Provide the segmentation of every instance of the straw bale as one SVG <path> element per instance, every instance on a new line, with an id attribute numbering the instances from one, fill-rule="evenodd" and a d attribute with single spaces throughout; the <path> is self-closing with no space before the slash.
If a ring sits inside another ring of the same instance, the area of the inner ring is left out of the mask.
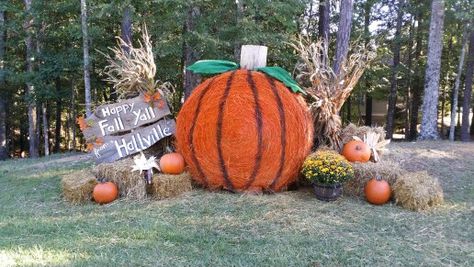
<path id="1" fill-rule="evenodd" d="M 62 189 L 64 198 L 68 201 L 72 203 L 82 203 L 91 200 L 92 196 L 92 192 L 94 188 L 97 183 L 97 181 L 93 173 L 89 170 L 79 170 L 67 174 L 62 177 L 61 184 Z"/>
<path id="2" fill-rule="evenodd" d="M 371 162 L 363 163 L 352 163 L 354 171 L 354 178 L 350 180 L 344 184 L 344 194 L 350 196 L 365 197 L 364 190 L 366 184 L 369 180 L 378 176 L 385 180 L 392 186 L 396 181 L 398 179 L 404 175 L 404 172 L 398 164 L 398 163 L 391 161 L 386 160 L 375 163 Z"/>
<path id="3" fill-rule="evenodd" d="M 394 198 L 397 204 L 405 208 L 416 211 L 426 210 L 434 206 L 444 203 L 444 196 L 443 191 L 437 179 L 434 178 L 425 171 L 421 171 L 419 172 L 414 172 L 408 173 L 396 181 L 393 187 Z"/>
<path id="4" fill-rule="evenodd" d="M 162 199 L 175 197 L 180 195 L 185 192 L 192 190 L 192 186 L 191 181 L 192 179 L 190 174 L 186 172 L 178 175 L 173 175 L 158 173 L 160 174 L 154 174 L 153 179 L 153 184 L 151 189 L 151 193 L 155 199 Z"/>

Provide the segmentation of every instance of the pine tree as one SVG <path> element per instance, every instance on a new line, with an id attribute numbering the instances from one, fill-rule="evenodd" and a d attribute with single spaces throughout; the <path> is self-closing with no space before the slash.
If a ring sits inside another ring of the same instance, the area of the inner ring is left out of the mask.
<path id="1" fill-rule="evenodd" d="M 422 118 L 421 129 L 419 139 L 426 140 L 437 139 L 439 138 L 438 127 L 438 111 L 439 85 L 441 61 L 442 41 L 444 18 L 444 0 L 433 0 L 432 2 L 430 26 L 427 61 L 427 66 L 425 75 L 424 98 L 423 96 Z"/>

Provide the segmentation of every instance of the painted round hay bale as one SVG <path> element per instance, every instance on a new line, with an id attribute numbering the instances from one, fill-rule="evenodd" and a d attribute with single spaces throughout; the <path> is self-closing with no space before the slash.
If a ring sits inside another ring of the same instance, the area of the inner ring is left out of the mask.
<path id="1" fill-rule="evenodd" d="M 296 180 L 305 157 L 309 154 L 312 142 L 312 131 L 311 117 L 303 98 L 293 93 L 280 82 L 260 72 L 244 70 L 230 71 L 209 79 L 198 86 L 183 106 L 177 118 L 176 136 L 178 149 L 182 154 L 195 181 L 211 189 L 222 188 L 233 191 L 259 191 L 263 190 L 278 191 L 285 189 L 288 184 Z"/>

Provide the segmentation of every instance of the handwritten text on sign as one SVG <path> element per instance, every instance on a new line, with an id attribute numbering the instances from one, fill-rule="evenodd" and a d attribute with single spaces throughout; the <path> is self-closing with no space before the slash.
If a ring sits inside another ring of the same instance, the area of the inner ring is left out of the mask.
<path id="1" fill-rule="evenodd" d="M 121 158 L 131 155 L 148 148 L 163 138 L 174 134 L 175 130 L 175 121 L 171 119 L 165 119 L 163 118 L 171 113 L 165 101 L 161 99 L 152 102 L 146 101 L 143 95 L 139 96 L 116 103 L 99 106 L 92 115 L 85 120 L 85 126 L 82 130 L 89 147 L 92 151 L 97 163 L 106 162 L 112 162 Z"/>
<path id="2" fill-rule="evenodd" d="M 93 153 L 97 163 L 106 162 L 112 162 L 124 157 L 137 153 L 148 148 L 165 137 L 172 135 L 175 131 L 175 121 L 171 119 L 163 119 L 152 125 L 134 130 L 133 132 L 119 136 L 108 136 L 104 137 L 104 143 L 98 147 L 94 147 Z"/>
<path id="3" fill-rule="evenodd" d="M 99 106 L 91 117 L 87 118 L 87 121 L 90 122 L 90 126 L 82 131 L 87 140 L 92 139 L 91 141 L 95 140 L 95 138 L 132 130 L 136 128 L 156 121 L 170 114 L 169 108 L 164 100 L 161 102 L 148 103 L 144 101 L 144 98 L 141 94 L 140 96 L 122 101 L 117 103 Z"/>

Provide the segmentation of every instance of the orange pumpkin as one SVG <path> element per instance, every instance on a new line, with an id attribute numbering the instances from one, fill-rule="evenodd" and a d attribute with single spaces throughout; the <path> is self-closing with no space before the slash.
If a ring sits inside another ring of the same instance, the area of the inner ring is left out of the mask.
<path id="1" fill-rule="evenodd" d="M 371 155 L 371 151 L 369 146 L 365 143 L 361 141 L 356 140 L 352 140 L 344 145 L 343 149 L 341 154 L 348 160 L 351 162 L 359 162 L 364 163 L 369 161 Z"/>
<path id="2" fill-rule="evenodd" d="M 162 156 L 159 163 L 162 172 L 168 174 L 181 174 L 184 170 L 185 166 L 185 162 L 183 157 L 181 154 L 177 153 L 170 153 Z"/>
<path id="3" fill-rule="evenodd" d="M 258 71 L 238 70 L 224 73 L 209 79 L 198 86 L 184 104 L 177 118 L 176 135 L 178 149 L 185 159 L 193 178 L 196 182 L 212 189 L 225 189 L 238 192 L 245 191 L 258 192 L 263 190 L 274 191 L 281 191 L 290 183 L 296 181 L 301 166 L 311 147 L 313 130 L 311 117 L 302 97 L 294 93 L 279 81 Z"/>
<path id="4" fill-rule="evenodd" d="M 389 200 L 391 196 L 391 190 L 390 186 L 387 181 L 380 179 L 372 178 L 374 179 L 369 180 L 366 185 L 364 190 L 367 201 L 373 204 L 377 205 L 381 205 L 389 201 Z"/>
<path id="5" fill-rule="evenodd" d="M 115 200 L 118 196 L 118 189 L 116 185 L 114 183 L 110 182 L 104 182 L 96 185 L 93 190 L 93 197 L 96 203 L 103 204 L 109 203 Z"/>

